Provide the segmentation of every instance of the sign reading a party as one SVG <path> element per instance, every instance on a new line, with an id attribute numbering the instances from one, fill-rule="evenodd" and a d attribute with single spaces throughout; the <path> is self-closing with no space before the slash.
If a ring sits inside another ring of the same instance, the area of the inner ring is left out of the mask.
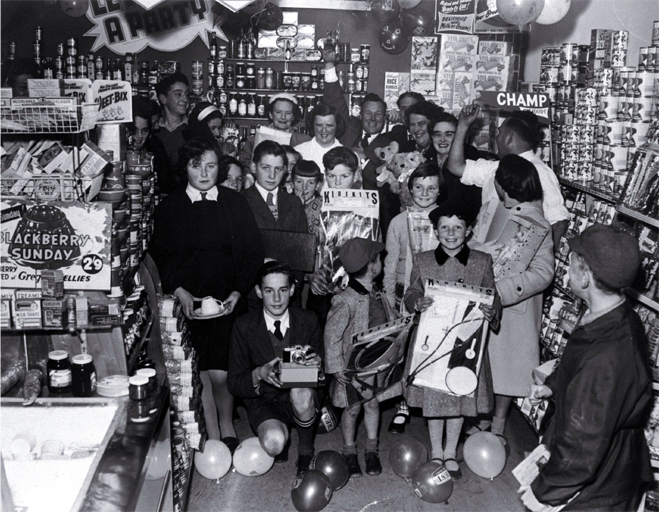
<path id="1" fill-rule="evenodd" d="M 56 202 L 38 203 L 21 199 L 3 199 L 0 203 L 0 217 L 2 224 L 0 235 L 0 275 L 3 287 L 22 289 L 41 289 L 41 271 L 59 269 L 63 272 L 64 288 L 70 290 L 111 290 L 111 230 L 112 210 L 110 204 L 96 203 L 89 204 Z"/>
<path id="2" fill-rule="evenodd" d="M 136 53 L 148 46 L 156 50 L 173 52 L 184 48 L 198 36 L 209 46 L 209 34 L 213 31 L 214 14 L 210 11 L 215 0 L 167 0 L 149 10 L 144 9 L 131 0 L 90 0 L 86 16 L 96 25 L 84 35 L 96 38 L 90 51 L 95 52 L 104 45 L 117 54 Z"/>

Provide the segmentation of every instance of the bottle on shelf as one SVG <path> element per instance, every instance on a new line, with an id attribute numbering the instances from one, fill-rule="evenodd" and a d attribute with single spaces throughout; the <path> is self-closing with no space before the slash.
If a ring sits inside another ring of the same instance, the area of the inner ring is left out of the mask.
<path id="1" fill-rule="evenodd" d="M 240 94 L 240 98 L 238 104 L 238 115 L 242 117 L 247 117 L 247 103 L 245 99 L 245 95 L 244 94 Z"/>
<path id="2" fill-rule="evenodd" d="M 249 94 L 249 100 L 247 104 L 247 116 L 251 118 L 253 118 L 257 116 L 257 107 L 256 103 L 255 94 Z"/>
<path id="3" fill-rule="evenodd" d="M 87 60 L 87 78 L 91 80 L 94 80 L 96 75 L 95 70 L 95 60 L 92 52 L 91 51 L 88 53 Z"/>
<path id="4" fill-rule="evenodd" d="M 350 93 L 354 93 L 356 89 L 356 81 L 354 68 L 354 64 L 351 64 L 348 72 L 347 79 L 347 92 Z"/>
<path id="5" fill-rule="evenodd" d="M 217 59 L 218 57 L 218 47 L 216 38 L 216 34 L 213 30 L 210 46 L 209 53 L 210 51 L 210 59 Z"/>
<path id="6" fill-rule="evenodd" d="M 103 59 L 100 55 L 96 57 L 95 64 L 95 79 L 98 80 L 102 80 L 105 78 L 103 66 Z"/>
<path id="7" fill-rule="evenodd" d="M 132 83 L 133 71 L 133 57 L 132 53 L 126 53 L 124 65 L 124 78 L 127 82 Z"/>
<path id="8" fill-rule="evenodd" d="M 111 80 L 113 79 L 114 71 L 114 67 L 112 61 L 112 59 L 108 57 L 106 60 L 105 73 L 105 79 L 107 80 Z"/>
<path id="9" fill-rule="evenodd" d="M 286 40 L 284 55 L 285 60 L 287 61 L 291 60 L 292 56 L 292 51 L 290 47 L 290 41 L 291 40 L 287 39 Z"/>
<path id="10" fill-rule="evenodd" d="M 78 79 L 82 79 L 87 78 L 87 64 L 86 59 L 84 55 L 79 55 L 78 58 L 77 73 L 77 77 Z"/>
<path id="11" fill-rule="evenodd" d="M 237 115 L 238 111 L 238 101 L 236 97 L 236 93 L 230 93 L 229 95 L 228 106 L 228 111 L 229 115 L 233 117 Z"/>
<path id="12" fill-rule="evenodd" d="M 121 60 L 117 58 L 115 61 L 113 73 L 113 80 L 123 80 L 123 76 Z"/>
<path id="13" fill-rule="evenodd" d="M 265 94 L 260 94 L 258 95 L 257 106 L 257 116 L 262 118 L 266 117 L 266 98 Z"/>
<path id="14" fill-rule="evenodd" d="M 235 84 L 235 80 L 233 70 L 233 65 L 227 65 L 226 68 L 225 78 L 224 81 L 226 88 L 230 89 L 234 88 Z"/>
<path id="15" fill-rule="evenodd" d="M 154 60 L 154 63 L 149 73 L 148 81 L 149 85 L 156 86 L 160 80 L 159 65 L 158 60 Z"/>
<path id="16" fill-rule="evenodd" d="M 43 78 L 47 79 L 51 79 L 55 77 L 54 76 L 53 62 L 51 58 L 47 58 L 45 59 L 44 59 L 42 68 L 43 74 Z"/>
<path id="17" fill-rule="evenodd" d="M 145 60 L 141 62 L 140 66 L 139 79 L 138 84 L 142 86 L 144 86 L 148 85 L 149 81 L 149 74 L 148 61 Z"/>

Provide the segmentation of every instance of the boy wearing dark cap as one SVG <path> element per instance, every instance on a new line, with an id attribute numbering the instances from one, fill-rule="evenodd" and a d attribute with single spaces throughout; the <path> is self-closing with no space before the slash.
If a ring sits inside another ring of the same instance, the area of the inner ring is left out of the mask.
<path id="1" fill-rule="evenodd" d="M 423 312 L 433 304 L 433 298 L 425 296 L 425 283 L 428 279 L 452 281 L 485 288 L 495 288 L 492 257 L 488 254 L 469 248 L 465 242 L 471 233 L 469 213 L 463 204 L 447 202 L 439 206 L 428 215 L 440 244 L 435 250 L 422 252 L 414 255 L 409 287 L 404 295 L 404 304 L 409 312 Z M 432 449 L 432 458 L 441 461 L 455 480 L 462 479 L 462 473 L 456 459 L 458 442 L 465 417 L 489 412 L 494 404 L 491 373 L 489 359 L 485 356 L 479 376 L 478 387 L 472 396 L 455 396 L 425 387 L 411 385 L 406 388 L 405 396 L 409 406 L 422 408 L 424 417 L 428 418 L 428 426 Z M 496 330 L 500 313 L 500 302 L 496 301 L 495 307 L 481 306 L 485 317 Z M 444 448 L 443 437 L 446 424 L 446 443 Z"/>
<path id="2" fill-rule="evenodd" d="M 356 422 L 362 407 L 359 403 L 349 409 L 346 387 L 351 385 L 350 379 L 346 377 L 345 369 L 348 362 L 345 357 L 353 335 L 384 323 L 394 318 L 394 314 L 385 295 L 375 285 L 374 281 L 382 271 L 381 253 L 385 248 L 384 244 L 361 238 L 354 238 L 347 241 L 340 250 L 339 257 L 350 278 L 347 288 L 333 297 L 325 328 L 325 363 L 326 373 L 333 374 L 334 379 L 330 387 L 332 402 L 335 407 L 346 408 L 342 416 L 341 423 L 343 438 L 343 454 L 347 460 L 351 477 L 361 477 L 362 471 L 358 460 L 356 444 Z M 378 450 L 379 405 L 377 400 L 372 399 L 364 403 L 364 421 L 367 433 L 367 441 L 365 453 L 366 472 L 370 475 L 379 475 L 382 471 Z M 362 393 L 366 399 L 373 396 L 369 390 Z M 364 378 L 367 383 L 372 385 L 375 377 Z"/>
<path id="3" fill-rule="evenodd" d="M 550 458 L 533 483 L 521 489 L 523 502 L 532 511 L 544 510 L 548 506 L 567 505 L 564 510 L 637 510 L 646 484 L 653 479 L 644 428 L 652 403 L 652 381 L 648 368 L 646 339 L 642 322 L 621 291 L 633 283 L 640 264 L 640 257 L 637 242 L 633 237 L 608 226 L 594 224 L 568 241 L 570 248 L 569 285 L 574 294 L 583 299 L 588 308 L 571 335 L 559 364 L 543 385 L 532 385 L 530 396 L 532 404 L 549 397 L 555 401 L 556 409 L 543 440 L 550 453 Z"/>

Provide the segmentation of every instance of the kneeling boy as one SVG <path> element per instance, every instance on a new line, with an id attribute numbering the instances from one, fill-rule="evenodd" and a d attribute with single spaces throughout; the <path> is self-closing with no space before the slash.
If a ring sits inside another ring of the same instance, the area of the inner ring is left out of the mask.
<path id="1" fill-rule="evenodd" d="M 314 454 L 314 428 L 317 418 L 317 401 L 315 389 L 306 387 L 283 389 L 277 370 L 278 364 L 282 359 L 285 348 L 301 344 L 310 354 L 305 363 L 309 366 L 322 366 L 320 355 L 323 351 L 322 334 L 316 317 L 312 312 L 288 306 L 295 289 L 290 268 L 286 265 L 275 261 L 268 261 L 257 272 L 257 294 L 263 303 L 262 309 L 251 312 L 237 319 L 232 330 L 228 376 L 228 390 L 234 395 L 244 398 L 251 428 L 258 435 L 262 448 L 273 457 L 281 454 L 279 461 L 284 462 L 287 458 L 285 450 L 289 437 L 289 428 L 294 424 L 298 431 L 299 440 L 297 468 L 298 474 L 307 469 Z"/>

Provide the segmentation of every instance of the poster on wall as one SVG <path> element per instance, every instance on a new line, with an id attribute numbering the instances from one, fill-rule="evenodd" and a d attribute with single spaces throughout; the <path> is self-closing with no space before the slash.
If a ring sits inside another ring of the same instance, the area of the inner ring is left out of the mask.
<path id="1" fill-rule="evenodd" d="M 123 123 L 132 121 L 132 88 L 130 83 L 125 81 L 111 80 L 95 80 L 93 83 L 93 96 L 98 106 L 96 124 L 119 123 Z"/>
<path id="2" fill-rule="evenodd" d="M 89 204 L 56 202 L 37 203 L 29 200 L 4 198 L 0 203 L 0 215 L 2 226 L 0 237 L 0 271 L 3 287 L 22 289 L 41 289 L 40 272 L 45 269 L 60 269 L 64 273 L 64 290 L 111 290 L 111 231 L 112 209 L 110 204 L 94 203 Z"/>
<path id="3" fill-rule="evenodd" d="M 436 0 L 436 18 L 435 33 L 439 33 L 449 31 L 453 31 L 470 33 L 474 33 L 475 11 L 475 6 L 476 0 Z"/>
<path id="4" fill-rule="evenodd" d="M 102 0 L 90 0 L 86 16 L 95 26 L 84 34 L 89 37 L 96 37 L 90 52 L 95 52 L 104 46 L 118 54 L 137 53 L 148 47 L 161 51 L 172 52 L 177 51 L 187 46 L 198 36 L 210 47 L 209 37 L 214 29 L 221 39 L 227 39 L 222 30 L 214 26 L 214 14 L 211 10 L 215 0 L 166 0 L 149 10 L 146 10 L 134 2 L 125 2 Z"/>

